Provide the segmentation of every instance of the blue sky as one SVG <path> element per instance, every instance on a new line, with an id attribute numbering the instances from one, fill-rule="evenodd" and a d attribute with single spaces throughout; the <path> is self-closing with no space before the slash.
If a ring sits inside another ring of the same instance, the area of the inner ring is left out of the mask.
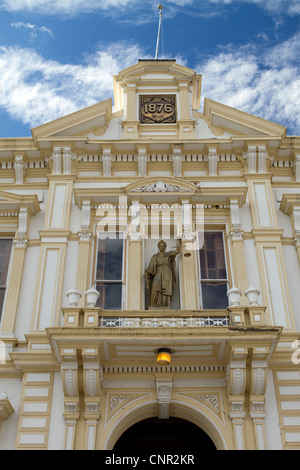
<path id="1" fill-rule="evenodd" d="M 0 0 L 0 137 L 30 137 L 32 128 L 113 96 L 112 85 L 112 75 L 143 58 L 154 58 L 158 25 L 158 1 L 148 0 Z M 202 111 L 204 96 L 286 126 L 290 135 L 300 135 L 300 0 L 164 0 L 162 38 L 159 58 L 174 59 L 202 74 L 202 97 L 200 111 Z"/>

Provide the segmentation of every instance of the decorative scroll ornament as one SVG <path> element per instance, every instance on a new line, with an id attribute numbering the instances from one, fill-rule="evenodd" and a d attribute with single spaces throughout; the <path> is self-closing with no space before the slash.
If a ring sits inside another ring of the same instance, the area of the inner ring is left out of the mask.
<path id="1" fill-rule="evenodd" d="M 185 188 L 175 185 L 167 184 L 162 181 L 153 184 L 142 186 L 133 190 L 133 192 L 189 192 L 189 190 Z"/>
<path id="2" fill-rule="evenodd" d="M 117 396 L 112 396 L 110 400 L 110 412 L 113 412 L 114 410 L 120 403 L 125 402 L 131 400 L 131 396 L 115 395 Z"/>
<path id="3" fill-rule="evenodd" d="M 199 396 L 199 398 L 201 401 L 205 401 L 214 408 L 217 413 L 219 414 L 220 412 L 219 408 L 219 404 L 218 397 L 215 395 L 211 395 L 205 394 L 207 395 L 203 395 Z"/>

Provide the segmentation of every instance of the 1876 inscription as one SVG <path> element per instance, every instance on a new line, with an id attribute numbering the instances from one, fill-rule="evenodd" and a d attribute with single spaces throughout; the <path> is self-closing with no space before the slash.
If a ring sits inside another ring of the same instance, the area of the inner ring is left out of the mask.
<path id="1" fill-rule="evenodd" d="M 145 95 L 140 97 L 140 120 L 141 124 L 173 123 L 176 123 L 176 95 Z"/>

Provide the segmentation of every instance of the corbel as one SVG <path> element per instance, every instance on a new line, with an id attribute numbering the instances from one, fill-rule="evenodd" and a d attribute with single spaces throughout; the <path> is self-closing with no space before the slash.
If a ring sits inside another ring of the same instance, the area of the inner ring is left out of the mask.
<path id="1" fill-rule="evenodd" d="M 295 154 L 294 172 L 296 182 L 300 182 L 300 154 Z"/>
<path id="2" fill-rule="evenodd" d="M 229 416 L 232 422 L 236 450 L 245 450 L 244 420 L 246 415 L 245 408 L 246 375 L 246 364 L 248 353 L 248 348 L 246 347 L 232 345 L 231 348 L 227 370 L 227 389 L 229 405 Z"/>
<path id="3" fill-rule="evenodd" d="M 267 169 L 267 163 L 268 153 L 265 145 L 259 145 L 258 148 L 258 173 L 266 173 Z"/>
<path id="4" fill-rule="evenodd" d="M 297 249 L 300 247 L 300 194 L 283 194 L 281 203 L 280 208 L 284 213 L 290 216 L 292 225 L 293 226 L 294 236 L 295 245 Z"/>
<path id="5" fill-rule="evenodd" d="M 23 248 L 27 246 L 28 240 L 28 234 L 27 236 L 28 228 L 28 211 L 27 207 L 20 207 L 19 218 L 19 223 L 17 232 L 14 241 L 15 246 L 18 248 Z"/>
<path id="6" fill-rule="evenodd" d="M 52 163 L 52 173 L 56 175 L 61 174 L 62 170 L 62 158 L 61 147 L 54 147 L 51 155 L 50 159 Z"/>
<path id="7" fill-rule="evenodd" d="M 139 147 L 138 149 L 138 153 L 136 158 L 137 160 L 138 172 L 138 176 L 141 177 L 146 177 L 147 175 L 147 164 L 149 160 L 149 156 L 147 154 L 147 148 L 145 147 Z"/>
<path id="8" fill-rule="evenodd" d="M 81 353 L 83 361 L 83 379 L 84 401 L 85 408 L 84 413 L 84 417 L 86 421 L 86 449 L 91 450 L 95 449 L 97 426 L 100 416 L 100 406 L 101 384 L 101 375 L 102 369 L 100 365 L 99 349 L 95 347 L 83 348 Z"/>
<path id="9" fill-rule="evenodd" d="M 245 416 L 244 405 L 245 401 L 246 381 L 246 362 L 248 354 L 248 348 L 241 346 L 232 346 L 228 365 L 227 376 L 228 381 L 227 390 L 229 398 L 230 406 L 230 418 L 235 417 L 237 412 L 239 418 Z"/>
<path id="10" fill-rule="evenodd" d="M 233 240 L 243 240 L 243 236 L 244 232 L 241 230 L 240 213 L 240 204 L 239 199 L 231 198 L 230 199 L 230 207 L 231 227 L 232 229 L 230 233 L 230 238 Z"/>
<path id="11" fill-rule="evenodd" d="M 180 146 L 174 146 L 172 156 L 171 155 L 171 160 L 173 164 L 173 171 L 174 177 L 180 177 L 182 174 L 182 161 L 183 157 L 182 154 L 182 150 Z"/>
<path id="12" fill-rule="evenodd" d="M 293 222 L 294 226 L 295 242 L 296 246 L 300 246 L 300 205 L 298 206 L 294 206 L 293 209 Z"/>
<path id="13" fill-rule="evenodd" d="M 217 148 L 211 148 L 211 146 L 208 150 L 207 160 L 208 162 L 208 168 L 209 176 L 217 176 L 218 172 L 218 157 Z"/>
<path id="14" fill-rule="evenodd" d="M 265 409 L 265 396 L 267 385 L 268 363 L 268 359 L 270 352 L 270 347 L 261 345 L 263 346 L 259 346 L 253 347 L 251 366 L 251 375 L 250 398 L 250 418 L 252 419 L 256 444 L 258 450 L 266 450 L 266 442 L 264 429 Z"/>
<path id="15" fill-rule="evenodd" d="M 173 382 L 172 378 L 167 379 L 163 378 L 156 378 L 156 384 L 157 396 L 159 407 L 159 419 L 167 419 L 169 418 L 171 398 L 172 394 L 172 390 Z"/>
<path id="16" fill-rule="evenodd" d="M 14 411 L 14 410 L 10 402 L 6 393 L 2 393 L 0 396 L 0 423 L 4 420 L 8 419 L 8 418 Z"/>
<path id="17" fill-rule="evenodd" d="M 100 370 L 100 363 L 97 361 L 93 362 L 84 360 L 83 367 L 83 380 L 84 392 L 85 414 L 85 419 L 100 419 L 100 397 L 101 393 Z"/>
<path id="18" fill-rule="evenodd" d="M 76 421 L 79 417 L 79 379 L 77 357 L 77 349 L 61 349 L 61 357 L 64 359 L 61 366 L 62 377 L 62 381 L 64 396 L 64 401 L 65 411 L 64 416 L 66 420 L 72 419 Z"/>
<path id="19" fill-rule="evenodd" d="M 248 166 L 248 173 L 256 173 L 257 168 L 257 150 L 255 145 L 249 145 L 247 150 L 246 155 Z"/>
<path id="20" fill-rule="evenodd" d="M 112 148 L 110 147 L 105 147 L 104 149 L 103 147 L 102 158 L 103 176 L 108 177 L 110 177 L 112 173 L 112 163 L 113 159 L 112 152 Z"/>
<path id="21" fill-rule="evenodd" d="M 58 146 L 53 148 L 53 150 L 50 159 L 52 163 L 52 173 L 56 175 L 60 175 L 62 174 L 66 175 L 70 175 L 72 171 L 72 161 L 77 157 L 72 151 L 71 147 L 64 147 Z"/>
<path id="22" fill-rule="evenodd" d="M 79 240 L 85 242 L 85 241 L 90 242 L 92 237 L 92 234 L 90 229 L 91 217 L 91 200 L 87 200 L 82 202 L 82 215 L 81 226 L 81 230 L 78 235 L 79 236 Z"/>
<path id="23" fill-rule="evenodd" d="M 25 170 L 24 155 L 15 154 L 14 156 L 15 158 L 14 162 L 15 178 L 15 184 L 23 184 L 24 182 Z"/>
<path id="24" fill-rule="evenodd" d="M 63 169 L 63 174 L 68 175 L 70 175 L 72 172 L 72 163 L 76 158 L 76 156 L 72 151 L 71 147 L 63 147 L 62 149 Z"/>
<path id="25" fill-rule="evenodd" d="M 269 156 L 266 145 L 262 143 L 257 143 L 259 144 L 253 145 L 253 144 L 248 146 L 246 154 L 246 157 L 248 165 L 248 173 L 254 173 L 265 174 L 267 171 L 267 161 Z"/>

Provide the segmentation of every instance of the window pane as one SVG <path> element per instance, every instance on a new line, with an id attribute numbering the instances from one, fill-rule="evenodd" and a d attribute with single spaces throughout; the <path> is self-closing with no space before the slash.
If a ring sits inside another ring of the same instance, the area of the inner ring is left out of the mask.
<path id="1" fill-rule="evenodd" d="M 11 239 L 0 239 L 0 285 L 4 286 L 6 283 L 7 274 L 10 256 L 11 253 L 12 241 Z"/>
<path id="2" fill-rule="evenodd" d="M 110 283 L 108 284 L 97 284 L 96 288 L 100 294 L 97 304 L 97 306 L 105 310 L 117 310 L 121 309 L 122 305 L 122 291 L 123 285 L 120 283 Z"/>
<path id="3" fill-rule="evenodd" d="M 0 287 L 0 317 L 1 319 L 1 315 L 3 306 L 5 291 L 5 289 L 1 289 Z"/>
<path id="4" fill-rule="evenodd" d="M 99 239 L 98 244 L 97 269 L 96 276 L 96 280 L 122 280 L 123 274 L 123 240 L 122 238 L 107 238 L 103 240 Z M 117 237 L 120 235 L 116 234 Z"/>
<path id="5" fill-rule="evenodd" d="M 227 283 L 208 283 L 202 282 L 202 289 L 203 309 L 225 309 L 228 307 L 227 288 Z"/>
<path id="6" fill-rule="evenodd" d="M 223 243 L 223 239 L 222 232 L 206 232 L 204 235 L 204 241 L 203 246 L 200 250 L 200 257 L 201 279 L 227 279 L 224 248 Z"/>

